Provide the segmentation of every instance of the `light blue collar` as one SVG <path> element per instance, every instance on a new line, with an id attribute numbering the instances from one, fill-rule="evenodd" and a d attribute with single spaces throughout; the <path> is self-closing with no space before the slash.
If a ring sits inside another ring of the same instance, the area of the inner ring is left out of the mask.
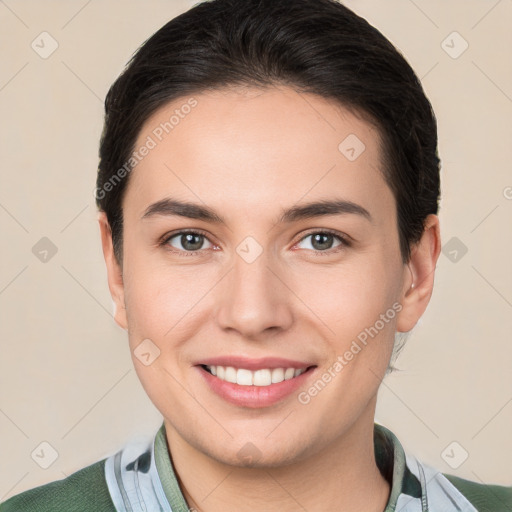
<path id="1" fill-rule="evenodd" d="M 117 453 L 107 458 L 105 465 L 105 477 L 112 500 L 118 512 L 186 512 L 190 511 L 179 487 L 168 450 L 164 424 L 160 428 L 153 438 L 145 441 L 132 441 Z M 376 423 L 375 428 L 381 432 L 393 447 L 393 478 L 390 499 L 384 512 L 478 512 L 446 477 L 432 467 L 421 463 L 414 457 L 404 452 L 402 446 L 392 432 Z M 416 487 L 416 493 L 407 490 Z"/>

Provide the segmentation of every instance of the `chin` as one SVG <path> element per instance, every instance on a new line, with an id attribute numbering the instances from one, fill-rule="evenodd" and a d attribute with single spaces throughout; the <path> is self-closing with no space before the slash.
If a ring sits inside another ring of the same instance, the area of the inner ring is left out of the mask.
<path id="1" fill-rule="evenodd" d="M 275 468 L 293 464 L 306 457 L 304 442 L 297 446 L 292 445 L 288 446 L 283 446 L 282 442 L 271 443 L 267 440 L 266 442 L 261 442 L 241 441 L 243 442 L 232 441 L 225 449 L 221 447 L 215 450 L 197 448 L 209 457 L 223 464 L 239 468 L 252 468 L 256 469 Z M 232 450 L 235 445 L 241 446 L 238 450 Z"/>

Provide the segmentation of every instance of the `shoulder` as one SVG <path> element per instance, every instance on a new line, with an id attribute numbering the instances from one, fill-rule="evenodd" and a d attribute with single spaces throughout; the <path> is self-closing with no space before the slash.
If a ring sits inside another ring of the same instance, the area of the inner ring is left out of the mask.
<path id="1" fill-rule="evenodd" d="M 484 484 L 468 480 L 452 475 L 443 473 L 443 475 L 470 503 L 480 512 L 493 512 L 497 511 L 512 512 L 512 487 L 498 485 Z"/>
<path id="2" fill-rule="evenodd" d="M 75 472 L 66 478 L 43 485 L 26 491 L 12 497 L 0 505 L 0 512 L 99 512 L 116 512 L 110 496 L 105 478 L 104 468 L 106 458 Z"/>
<path id="3" fill-rule="evenodd" d="M 391 445 L 387 452 L 382 448 L 383 442 L 376 438 L 380 448 L 376 453 L 380 455 L 381 460 L 393 458 L 392 480 L 393 484 L 390 501 L 386 510 L 392 511 L 417 512 L 428 510 L 435 511 L 488 512 L 512 512 L 512 487 L 480 483 L 444 473 L 406 452 L 394 434 L 383 426 L 378 426 Z"/>

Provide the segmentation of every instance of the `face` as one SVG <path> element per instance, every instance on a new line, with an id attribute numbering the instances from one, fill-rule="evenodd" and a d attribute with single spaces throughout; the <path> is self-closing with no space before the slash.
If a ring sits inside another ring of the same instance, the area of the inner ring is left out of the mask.
<path id="1" fill-rule="evenodd" d="M 102 230 L 111 291 L 118 306 L 115 320 L 128 330 L 134 365 L 147 394 L 165 418 L 167 430 L 188 445 L 218 461 L 230 464 L 275 466 L 294 462 L 320 452 L 362 423 L 372 423 L 377 390 L 389 362 L 395 331 L 411 329 L 424 308 L 407 294 L 417 269 L 403 263 L 400 254 L 395 200 L 383 177 L 378 132 L 373 126 L 337 104 L 311 94 L 300 94 L 284 86 L 267 89 L 231 89 L 199 94 L 173 102 L 156 112 L 144 125 L 135 147 L 151 147 L 131 173 L 123 204 L 124 226 L 122 279 L 113 259 L 104 222 Z"/>

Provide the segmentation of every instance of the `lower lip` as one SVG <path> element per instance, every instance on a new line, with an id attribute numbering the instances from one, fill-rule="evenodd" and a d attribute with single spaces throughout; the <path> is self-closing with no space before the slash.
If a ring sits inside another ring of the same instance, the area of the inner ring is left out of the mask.
<path id="1" fill-rule="evenodd" d="M 312 374 L 314 367 L 310 367 L 305 372 L 298 376 L 288 380 L 266 386 L 244 386 L 222 380 L 214 376 L 200 366 L 196 366 L 212 391 L 227 401 L 235 405 L 250 408 L 260 408 L 270 406 L 286 398 L 299 388 L 304 385 L 305 380 Z"/>

